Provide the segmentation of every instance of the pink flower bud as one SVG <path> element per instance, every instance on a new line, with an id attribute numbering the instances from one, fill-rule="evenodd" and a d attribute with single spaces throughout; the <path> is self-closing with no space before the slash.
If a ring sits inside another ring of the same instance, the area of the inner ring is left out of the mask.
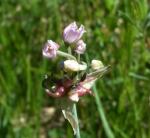
<path id="1" fill-rule="evenodd" d="M 78 102 L 79 101 L 79 97 L 78 93 L 74 93 L 70 95 L 69 94 L 69 99 L 74 102 Z"/>
<path id="2" fill-rule="evenodd" d="M 74 43 L 78 41 L 86 31 L 84 30 L 84 26 L 82 25 L 78 28 L 77 24 L 75 23 L 77 22 L 74 22 L 70 24 L 64 29 L 63 34 L 63 38 L 65 42 L 70 43 Z"/>
<path id="3" fill-rule="evenodd" d="M 75 88 L 70 91 L 69 98 L 71 101 L 78 102 L 80 97 L 84 96 L 88 94 L 92 94 L 92 93 L 91 89 L 87 89 L 84 87 L 79 83 Z"/>
<path id="4" fill-rule="evenodd" d="M 45 45 L 42 51 L 43 56 L 49 58 L 55 58 L 57 53 L 57 51 L 60 46 L 56 43 L 51 40 L 48 40 Z"/>
<path id="5" fill-rule="evenodd" d="M 55 94 L 59 96 L 60 96 L 60 97 L 65 95 L 65 88 L 62 86 L 56 86 L 56 88 L 55 92 L 56 90 Z"/>
<path id="6" fill-rule="evenodd" d="M 84 40 L 79 40 L 76 44 L 75 52 L 79 54 L 83 54 L 84 53 L 86 49 L 86 44 L 82 41 Z"/>

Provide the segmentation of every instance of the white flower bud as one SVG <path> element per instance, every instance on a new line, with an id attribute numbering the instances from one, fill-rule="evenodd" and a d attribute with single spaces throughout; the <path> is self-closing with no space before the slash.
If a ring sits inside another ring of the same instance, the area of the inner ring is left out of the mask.
<path id="1" fill-rule="evenodd" d="M 67 71 L 72 71 L 76 72 L 82 70 L 86 70 L 87 66 L 86 64 L 80 64 L 75 60 L 68 60 L 64 61 L 64 69 Z"/>
<path id="2" fill-rule="evenodd" d="M 51 59 L 56 57 L 57 53 L 57 49 L 58 50 L 60 46 L 58 44 L 51 40 L 48 40 L 45 45 L 42 51 L 43 56 L 48 58 L 52 58 Z"/>
<path id="3" fill-rule="evenodd" d="M 78 62 L 74 60 L 68 60 L 64 61 L 64 69 L 67 71 L 75 71 L 75 72 L 80 70 L 80 68 Z"/>
<path id="4" fill-rule="evenodd" d="M 92 60 L 91 65 L 92 69 L 97 70 L 105 66 L 103 64 L 100 60 Z"/>
<path id="5" fill-rule="evenodd" d="M 79 65 L 79 69 L 82 70 L 86 70 L 87 69 L 87 65 L 85 63 L 84 65 L 80 64 Z"/>

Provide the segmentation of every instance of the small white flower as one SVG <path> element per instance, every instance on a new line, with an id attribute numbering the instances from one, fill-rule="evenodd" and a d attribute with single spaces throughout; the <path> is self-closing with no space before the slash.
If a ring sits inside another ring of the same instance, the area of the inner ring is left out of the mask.
<path id="1" fill-rule="evenodd" d="M 91 65 L 92 69 L 97 70 L 105 66 L 103 64 L 100 60 L 92 60 Z"/>

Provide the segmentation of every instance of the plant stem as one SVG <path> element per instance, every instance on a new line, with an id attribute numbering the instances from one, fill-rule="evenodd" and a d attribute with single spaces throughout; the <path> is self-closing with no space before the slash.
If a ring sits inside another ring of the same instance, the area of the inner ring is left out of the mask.
<path id="1" fill-rule="evenodd" d="M 63 52 L 58 50 L 57 53 L 60 57 L 61 56 L 71 59 L 76 60 L 76 58 L 70 54 Z"/>
<path id="2" fill-rule="evenodd" d="M 114 135 L 111 130 L 105 115 L 101 101 L 99 97 L 98 92 L 95 85 L 94 85 L 93 89 L 94 91 L 96 103 L 98 108 L 98 113 L 99 111 L 100 118 L 102 121 L 102 123 L 104 127 L 104 129 L 108 138 L 114 138 Z"/>
<path id="3" fill-rule="evenodd" d="M 77 111 L 76 103 L 74 103 L 73 106 L 73 114 L 75 119 L 77 123 L 77 127 L 76 138 L 80 138 L 80 130 L 78 118 Z M 77 58 L 78 62 L 80 62 L 80 56 L 79 54 Z M 77 80 L 79 76 L 79 75 L 78 73 L 77 76 Z"/>
<path id="4" fill-rule="evenodd" d="M 77 125 L 76 134 L 76 138 L 80 138 L 80 131 L 78 117 L 77 112 L 76 103 L 74 103 L 73 106 L 72 112 Z M 68 58 L 73 59 L 74 57 L 76 61 L 76 59 L 73 55 L 72 57 L 72 50 L 69 46 L 68 48 L 68 54 L 66 53 L 67 54 Z M 77 78 L 78 80 L 78 76 L 77 74 Z M 77 59 L 80 60 L 80 58 Z M 63 52 L 63 54 L 64 54 L 64 53 Z M 68 55 L 69 55 L 70 56 L 68 56 Z M 79 56 L 78 55 L 78 57 L 79 57 Z"/>
<path id="5" fill-rule="evenodd" d="M 80 131 L 78 117 L 77 112 L 76 103 L 74 103 L 73 106 L 73 114 L 75 119 L 77 123 L 77 127 L 76 138 L 80 138 Z"/>

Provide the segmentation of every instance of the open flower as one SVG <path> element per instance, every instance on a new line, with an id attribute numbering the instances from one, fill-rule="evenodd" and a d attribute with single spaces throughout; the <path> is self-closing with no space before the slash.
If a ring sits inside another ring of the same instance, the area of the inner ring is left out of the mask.
<path id="1" fill-rule="evenodd" d="M 84 53 L 86 49 L 86 44 L 82 41 L 84 40 L 80 40 L 76 43 L 75 52 L 79 54 L 83 54 Z"/>
<path id="2" fill-rule="evenodd" d="M 57 54 L 57 51 L 60 46 L 56 43 L 51 40 L 48 40 L 45 45 L 42 51 L 43 56 L 44 56 L 48 58 L 55 58 Z"/>
<path id="3" fill-rule="evenodd" d="M 82 25 L 78 28 L 77 24 L 75 23 L 77 22 L 74 22 L 70 24 L 64 29 L 63 34 L 63 38 L 65 42 L 70 43 L 74 43 L 78 41 L 86 31 L 84 30 L 84 26 Z"/>

